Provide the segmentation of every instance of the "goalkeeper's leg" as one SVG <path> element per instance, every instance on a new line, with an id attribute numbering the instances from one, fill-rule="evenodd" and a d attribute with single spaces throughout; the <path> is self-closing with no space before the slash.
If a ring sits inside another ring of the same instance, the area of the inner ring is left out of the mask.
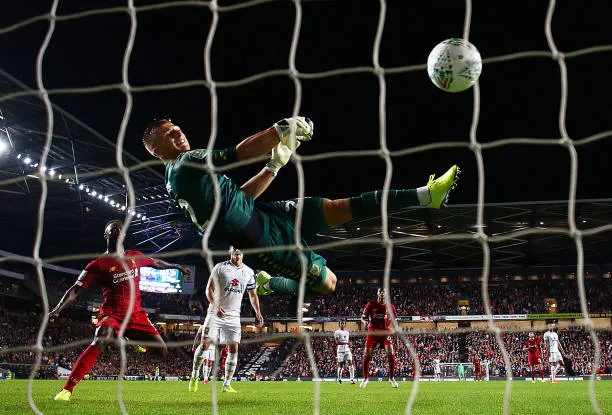
<path id="1" fill-rule="evenodd" d="M 355 219 L 380 216 L 383 191 L 362 193 L 360 196 L 342 199 L 306 198 L 304 202 L 302 233 L 305 238 Z M 426 206 L 438 208 L 445 204 L 451 191 L 456 185 L 456 181 L 459 170 L 455 164 L 445 174 L 434 180 L 434 175 L 430 176 L 428 184 L 417 189 L 399 190 L 389 190 L 387 200 L 388 211 L 393 212 L 409 206 Z M 263 268 L 273 273 L 278 269 L 279 273 L 289 273 L 288 277 L 272 277 L 266 273 L 258 275 L 257 291 L 260 296 L 275 292 L 286 293 L 296 295 L 299 287 L 299 276 L 301 272 L 301 262 L 295 260 L 295 253 L 289 252 L 287 257 L 277 253 L 278 258 L 260 258 L 264 264 Z M 334 292 L 337 279 L 335 275 L 325 264 L 325 259 L 310 251 L 308 261 L 307 277 L 310 290 L 324 294 Z M 276 209 L 284 210 L 289 217 L 295 215 L 298 201 L 286 201 L 270 204 Z M 260 241 L 259 246 L 268 245 Z M 291 240 L 287 244 L 291 244 L 295 241 Z"/>
<path id="2" fill-rule="evenodd" d="M 446 204 L 450 191 L 456 187 L 457 177 L 460 171 L 456 165 L 451 168 L 436 180 L 432 174 L 427 185 L 415 189 L 399 190 L 389 190 L 387 206 L 390 213 L 411 206 L 428 206 L 434 208 L 439 208 Z M 334 200 L 324 199 L 323 206 L 323 214 L 329 227 L 333 227 L 356 219 L 380 216 L 383 192 L 380 190 L 361 194 L 360 196 Z"/>

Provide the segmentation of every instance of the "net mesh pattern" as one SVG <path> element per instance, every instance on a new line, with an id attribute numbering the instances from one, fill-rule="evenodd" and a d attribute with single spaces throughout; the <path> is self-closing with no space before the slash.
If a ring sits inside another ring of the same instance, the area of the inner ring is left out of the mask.
<path id="1" fill-rule="evenodd" d="M 212 75 L 211 52 L 221 15 L 266 4 L 273 0 L 256 0 L 223 7 L 215 1 L 176 1 L 137 7 L 129 0 L 125 7 L 103 8 L 70 14 L 57 15 L 59 0 L 54 0 L 49 12 L 0 29 L 0 36 L 44 20 L 49 26 L 36 60 L 36 88 L 0 95 L 0 104 L 27 96 L 36 96 L 42 99 L 47 110 L 47 135 L 39 167 L 43 173 L 52 143 L 54 117 L 50 96 L 92 94 L 107 91 L 121 91 L 125 96 L 125 107 L 116 145 L 116 166 L 88 174 L 83 177 L 114 173 L 123 176 L 127 189 L 129 210 L 135 210 L 135 195 L 130 173 L 146 167 L 159 165 L 159 161 L 148 161 L 129 167 L 124 164 L 123 150 L 126 130 L 133 109 L 133 93 L 202 86 L 210 92 L 211 124 L 207 150 L 213 149 L 217 138 L 219 109 L 217 92 L 221 89 L 234 88 L 269 77 L 286 76 L 292 81 L 295 95 L 292 116 L 299 116 L 302 102 L 302 81 L 363 73 L 374 75 L 378 82 L 379 147 L 375 150 L 331 152 L 307 156 L 294 153 L 292 160 L 298 175 L 298 197 L 295 244 L 281 249 L 292 249 L 298 252 L 343 246 L 356 243 L 352 241 L 335 242 L 306 247 L 301 243 L 300 226 L 302 220 L 306 178 L 302 164 L 331 158 L 377 156 L 384 160 L 386 167 L 381 215 L 382 221 L 382 238 L 362 241 L 380 243 L 387 251 L 384 279 L 385 289 L 390 292 L 390 273 L 394 244 L 421 243 L 420 237 L 390 238 L 387 205 L 395 157 L 437 149 L 466 148 L 473 152 L 478 172 L 476 233 L 433 236 L 427 240 L 476 240 L 482 245 L 482 299 L 488 319 L 488 332 L 493 335 L 502 354 L 507 373 L 503 409 L 503 413 L 509 413 L 512 387 L 511 361 L 502 338 L 502 330 L 495 325 L 489 300 L 490 244 L 536 233 L 566 235 L 574 241 L 577 254 L 576 276 L 584 327 L 589 333 L 594 349 L 594 364 L 589 386 L 591 406 L 596 413 L 602 413 L 594 389 L 596 371 L 600 361 L 601 349 L 595 326 L 590 318 L 585 294 L 583 237 L 612 230 L 612 224 L 583 230 L 577 228 L 575 207 L 578 178 L 578 162 L 577 147 L 610 137 L 612 132 L 607 131 L 579 139 L 570 138 L 566 129 L 566 114 L 568 95 L 567 59 L 605 52 L 612 52 L 612 45 L 596 46 L 564 53 L 558 50 L 551 29 L 556 3 L 551 0 L 543 26 L 549 49 L 523 52 L 484 58 L 483 63 L 485 70 L 490 65 L 533 58 L 548 58 L 558 63 L 560 95 L 558 122 L 558 136 L 556 140 L 519 137 L 480 142 L 476 134 L 480 115 L 480 87 L 477 82 L 473 88 L 473 112 L 468 141 L 445 141 L 409 147 L 392 152 L 387 145 L 386 103 L 388 75 L 425 70 L 425 65 L 382 67 L 379 58 L 387 12 L 387 1 L 380 0 L 376 34 L 369 66 L 350 67 L 311 73 L 300 72 L 296 60 L 302 22 L 302 1 L 294 0 L 294 26 L 286 68 L 267 71 L 233 81 L 216 81 Z M 570 159 L 570 180 L 568 185 L 567 212 L 568 228 L 531 228 L 500 236 L 489 236 L 484 232 L 485 178 L 483 151 L 510 145 L 555 146 L 566 148 Z M 187 6 L 211 10 L 212 20 L 204 48 L 205 73 L 203 79 L 141 86 L 131 86 L 129 69 L 130 59 L 138 29 L 138 16 L 148 11 Z M 43 67 L 46 52 L 57 26 L 66 21 L 107 14 L 127 14 L 131 22 L 124 53 L 121 83 L 79 88 L 46 89 Z M 3 257 L 0 261 L 19 261 L 35 265 L 45 314 L 50 311 L 42 266 L 70 258 L 79 259 L 91 258 L 94 254 L 83 254 L 49 258 L 40 258 L 48 180 L 40 173 L 41 192 L 36 236 L 32 257 L 16 256 Z M 26 349 L 36 351 L 37 360 L 32 370 L 28 387 L 28 400 L 33 413 L 41 414 L 32 397 L 32 382 L 41 362 L 43 339 L 48 323 L 46 318 L 39 327 L 35 346 L 4 350 L 3 354 Z M 410 414 L 419 391 L 418 375 L 421 370 L 416 350 L 395 321 L 391 329 L 407 346 L 417 372 L 405 410 Z M 177 251 L 160 255 L 201 254 L 212 270 L 214 256 L 223 254 L 209 249 L 211 225 L 203 235 L 201 249 Z M 118 342 L 121 353 L 121 370 L 117 387 L 117 397 L 122 413 L 129 413 L 122 398 L 122 379 L 126 369 L 126 341 L 120 336 Z M 306 283 L 306 257 L 301 253 L 302 274 L 297 312 L 299 325 L 304 325 L 303 310 Z M 306 331 L 281 336 L 296 336 L 303 339 L 314 377 L 319 378 L 311 341 L 311 334 Z M 469 39 L 472 16 L 472 1 L 466 0 L 463 38 Z M 240 162 L 221 168 L 214 166 L 209 157 L 204 169 L 210 172 L 224 172 L 255 161 Z M 314 414 L 319 414 L 320 382 L 315 382 L 313 401 Z M 216 201 L 210 223 L 215 223 L 219 215 L 219 187 L 215 180 Z M 216 390 L 212 388 L 213 413 L 219 413 Z M 18 182 L 22 177 L 0 181 L 0 186 Z M 55 347 L 64 348 L 77 346 L 83 342 Z M 168 343 L 169 347 L 181 347 L 184 343 Z M 244 253 L 258 253 L 266 250 L 251 249 Z M 133 218 L 127 215 L 124 230 Z M 121 329 L 123 334 L 127 323 L 127 317 Z M 261 341 L 248 338 L 245 343 Z M 132 294 L 136 288 L 130 279 Z M 387 307 L 390 312 L 390 302 L 387 295 Z"/>

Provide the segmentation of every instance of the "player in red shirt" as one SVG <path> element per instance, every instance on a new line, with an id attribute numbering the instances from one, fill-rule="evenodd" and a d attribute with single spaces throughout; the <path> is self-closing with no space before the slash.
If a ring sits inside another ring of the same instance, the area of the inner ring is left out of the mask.
<path id="1" fill-rule="evenodd" d="M 474 354 L 472 358 L 472 360 L 474 367 L 474 376 L 476 381 L 482 381 L 482 374 L 481 361 L 480 357 L 476 354 Z"/>
<path id="2" fill-rule="evenodd" d="M 51 320 L 57 318 L 60 312 L 72 304 L 86 288 L 93 284 L 100 285 L 104 299 L 101 305 L 93 342 L 85 350 L 78 359 L 61 391 L 55 396 L 55 400 L 69 401 L 74 388 L 93 367 L 101 351 L 109 340 L 117 336 L 130 304 L 130 279 L 134 284 L 133 310 L 124 335 L 132 339 L 156 342 L 165 354 L 168 350 L 158 331 L 149 320 L 147 314 L 141 306 L 139 285 L 140 277 L 140 267 L 148 266 L 159 269 L 177 269 L 189 276 L 190 270 L 184 266 L 168 263 L 159 259 L 144 257 L 140 251 L 125 250 L 125 265 L 112 255 L 118 254 L 117 243 L 123 225 L 123 221 L 113 220 L 105 225 L 104 237 L 107 243 L 107 250 L 104 254 L 88 264 L 79 276 L 74 285 L 67 290 L 57 305 L 48 315 Z"/>
<path id="3" fill-rule="evenodd" d="M 385 292 L 384 288 L 379 288 L 377 292 L 377 300 L 368 302 L 361 318 L 362 322 L 369 332 L 379 332 L 375 334 L 367 334 L 365 342 L 363 365 L 363 374 L 364 378 L 360 384 L 360 388 L 365 388 L 369 380 L 369 368 L 374 348 L 378 344 L 384 346 L 389 365 L 389 380 L 393 388 L 397 388 L 398 385 L 394 378 L 395 364 L 395 358 L 391 335 L 389 329 L 391 320 L 396 318 L 396 308 L 391 304 L 392 316 L 389 315 L 385 304 Z"/>
<path id="4" fill-rule="evenodd" d="M 540 336 L 535 336 L 534 332 L 531 332 L 528 334 L 528 338 L 525 342 L 523 350 L 528 352 L 528 360 L 530 368 L 532 380 L 532 383 L 535 383 L 535 370 L 536 366 L 539 370 L 542 383 L 545 381 L 544 374 L 541 357 L 540 347 L 542 340 Z"/>

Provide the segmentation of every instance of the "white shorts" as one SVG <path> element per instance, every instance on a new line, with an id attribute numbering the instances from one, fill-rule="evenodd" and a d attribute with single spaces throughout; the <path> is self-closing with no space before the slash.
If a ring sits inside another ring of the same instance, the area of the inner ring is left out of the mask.
<path id="1" fill-rule="evenodd" d="M 341 352 L 337 352 L 337 360 L 339 363 L 351 361 L 353 360 L 352 353 L 349 348 L 349 350 Z"/>
<path id="2" fill-rule="evenodd" d="M 218 344 L 225 344 L 240 343 L 241 337 L 241 329 L 240 318 L 236 317 L 227 317 L 221 318 L 213 314 L 208 314 L 203 324 L 203 337 L 211 339 L 214 342 Z"/>
<path id="3" fill-rule="evenodd" d="M 554 362 L 563 361 L 563 359 L 561 353 L 557 352 L 550 352 L 549 361 L 550 362 Z"/>
<path id="4" fill-rule="evenodd" d="M 215 355 L 216 347 L 213 343 L 212 347 L 210 347 L 206 350 L 204 352 L 202 355 L 204 359 L 204 360 L 213 361 L 215 360 Z"/>

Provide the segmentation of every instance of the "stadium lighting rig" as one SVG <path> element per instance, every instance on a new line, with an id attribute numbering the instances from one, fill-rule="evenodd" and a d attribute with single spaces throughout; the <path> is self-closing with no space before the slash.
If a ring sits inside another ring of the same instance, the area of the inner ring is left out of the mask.
<path id="1" fill-rule="evenodd" d="M 9 151 L 9 145 L 4 139 L 0 139 L 0 154 L 2 154 Z"/>
<path id="2" fill-rule="evenodd" d="M 138 212 L 128 209 L 127 204 L 118 202 L 110 195 L 106 195 L 99 189 L 97 189 L 92 186 L 81 183 L 76 187 L 77 183 L 74 177 L 66 177 L 58 171 L 44 166 L 37 170 L 39 174 L 46 174 L 48 180 L 59 182 L 64 182 L 65 184 L 75 186 L 76 191 L 83 193 L 90 198 L 106 204 L 110 207 L 129 214 L 139 220 L 146 221 L 147 217 L 145 213 Z M 14 157 L 27 167 L 37 169 L 39 165 L 32 157 L 26 154 L 19 153 Z M 0 140 L 0 153 L 2 153 L 2 145 L 3 141 Z M 28 174 L 32 177 L 38 178 L 39 176 Z M 157 196 L 161 199 L 161 194 Z"/>

